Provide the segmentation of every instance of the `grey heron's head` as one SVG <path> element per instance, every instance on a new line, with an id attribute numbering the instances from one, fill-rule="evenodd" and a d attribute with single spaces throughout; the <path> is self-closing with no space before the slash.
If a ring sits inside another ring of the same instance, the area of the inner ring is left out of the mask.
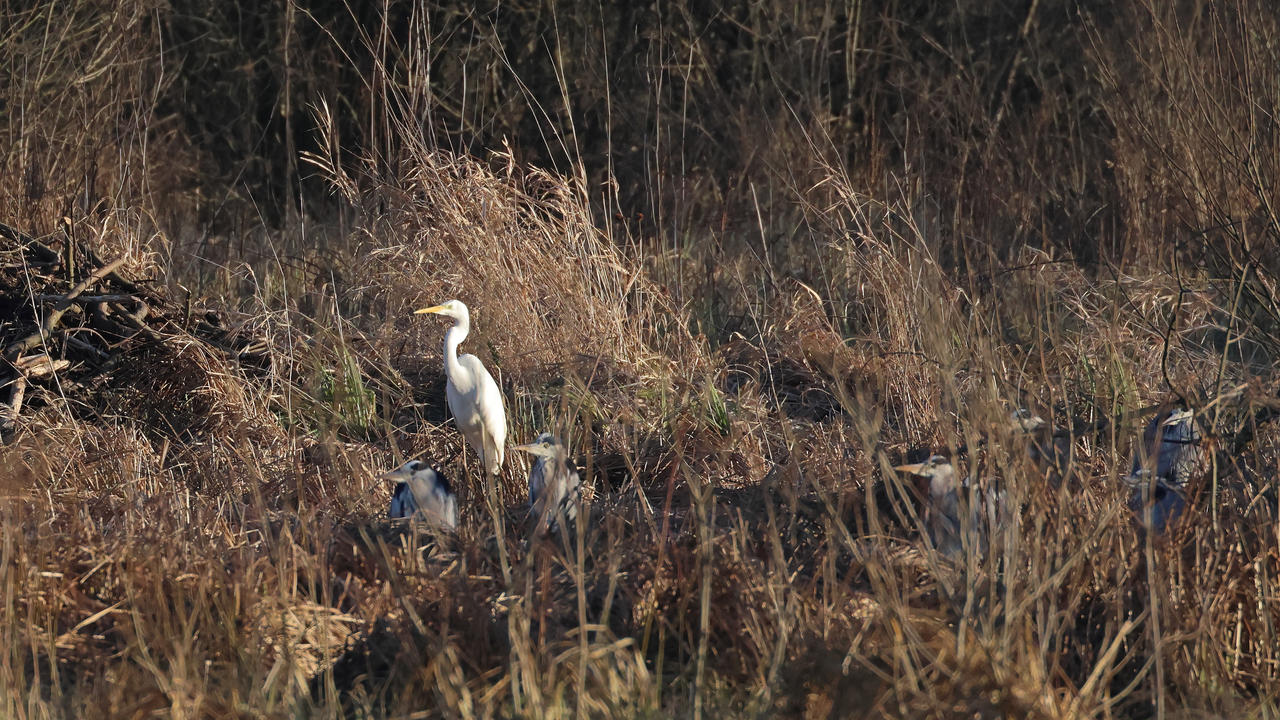
<path id="1" fill-rule="evenodd" d="M 1147 426 L 1140 441 L 1135 447 L 1130 474 L 1124 481 L 1131 486 L 1139 486 L 1154 479 L 1180 487 L 1185 486 L 1193 474 L 1202 470 L 1205 454 L 1200 447 L 1201 435 L 1196 425 L 1194 413 L 1189 410 L 1175 407 L 1158 413 Z"/>
<path id="2" fill-rule="evenodd" d="M 932 455 L 925 462 L 896 466 L 894 470 L 925 478 L 931 479 L 954 473 L 954 469 L 948 459 L 940 455 Z"/>
<path id="3" fill-rule="evenodd" d="M 380 479 L 402 482 L 407 482 L 414 479 L 426 481 L 439 486 L 447 492 L 450 491 L 449 484 L 443 473 L 439 472 L 428 464 L 418 460 L 410 460 L 394 470 L 381 474 Z"/>
<path id="4" fill-rule="evenodd" d="M 1044 419 L 1025 408 L 1019 408 L 1011 414 L 1011 419 L 1015 430 L 1025 433 L 1031 433 L 1042 429 L 1046 427 L 1047 423 Z"/>
<path id="5" fill-rule="evenodd" d="M 552 435 L 548 432 L 542 432 L 533 443 L 513 446 L 513 449 L 542 457 L 553 458 L 560 454 L 567 454 L 562 444 Z"/>
<path id="6" fill-rule="evenodd" d="M 469 312 L 467 306 L 459 300 L 454 299 L 438 305 L 426 308 L 415 310 L 413 314 L 422 314 L 427 313 L 436 314 L 452 318 L 461 323 L 465 323 L 469 322 Z"/>
<path id="7" fill-rule="evenodd" d="M 1193 422 L 1194 414 L 1191 410 L 1180 408 L 1176 408 L 1168 412 L 1167 417 L 1160 423 L 1161 427 L 1177 427 L 1185 424 L 1189 425 Z M 1189 430 L 1194 432 L 1194 425 Z"/>
<path id="8" fill-rule="evenodd" d="M 894 470 L 929 480 L 929 492 L 935 495 L 947 492 L 955 488 L 955 468 L 946 457 L 939 455 L 933 455 L 923 462 L 919 463 L 897 466 Z"/>
<path id="9" fill-rule="evenodd" d="M 1129 474 L 1121 476 L 1121 481 L 1128 487 L 1132 489 L 1140 488 L 1150 483 L 1155 474 L 1148 468 L 1138 466 L 1132 469 Z"/>

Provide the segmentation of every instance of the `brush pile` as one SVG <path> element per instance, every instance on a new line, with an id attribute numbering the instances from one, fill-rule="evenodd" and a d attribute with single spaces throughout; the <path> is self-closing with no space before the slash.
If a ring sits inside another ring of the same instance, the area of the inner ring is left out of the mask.
<path id="1" fill-rule="evenodd" d="M 171 301 L 164 290 L 129 276 L 129 257 L 102 258 L 88 245 L 65 235 L 56 249 L 13 228 L 0 225 L 0 317 L 4 318 L 0 341 L 8 371 L 3 430 L 12 432 L 21 421 L 23 413 L 50 406 L 54 395 L 82 413 L 105 412 L 96 402 L 108 388 L 116 401 L 132 402 L 143 415 L 168 421 L 155 426 L 189 434 L 246 430 L 254 425 L 253 411 L 244 406 L 229 411 L 226 392 L 219 395 L 218 409 L 211 406 L 214 386 L 230 387 L 218 380 L 232 367 L 260 365 L 270 357 L 256 352 L 252 341 L 223 328 L 218 313 L 199 312 Z"/>

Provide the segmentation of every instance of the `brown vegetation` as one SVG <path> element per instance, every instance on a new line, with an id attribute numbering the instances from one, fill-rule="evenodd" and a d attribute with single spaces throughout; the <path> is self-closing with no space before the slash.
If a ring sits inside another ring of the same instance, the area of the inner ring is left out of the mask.
<path id="1" fill-rule="evenodd" d="M 168 716 L 537 717 L 1264 717 L 1280 702 L 1277 513 L 1280 179 L 1280 13 L 1267 2 L 952 2 L 549 4 L 174 3 L 39 3 L 0 10 L 0 436 L 0 713 L 7 717 Z M 445 408 L 440 326 L 409 312 L 455 296 L 470 304 L 474 331 L 464 347 L 485 361 L 506 393 L 511 439 L 525 443 L 547 428 L 567 437 L 592 496 L 574 533 L 535 542 L 523 536 L 526 459 L 509 457 L 499 487 L 508 512 L 495 517 Z M 1177 402 L 1195 407 L 1215 462 L 1194 482 L 1187 518 L 1163 538 L 1137 530 L 1120 480 L 1149 405 Z M 920 489 L 890 468 L 936 448 L 1008 490 L 1018 518 L 992 535 L 987 558 L 944 559 L 923 539 Z M 441 463 L 459 491 L 460 532 L 435 538 L 383 521 L 390 492 L 375 476 L 412 456 Z M 1055 490 L 1006 427 L 1017 406 L 1031 407 L 1073 438 L 1073 479 Z"/>

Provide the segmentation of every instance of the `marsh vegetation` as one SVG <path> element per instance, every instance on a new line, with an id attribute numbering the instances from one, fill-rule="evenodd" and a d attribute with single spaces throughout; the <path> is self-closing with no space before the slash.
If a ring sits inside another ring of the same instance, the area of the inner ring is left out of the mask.
<path id="1" fill-rule="evenodd" d="M 215 2 L 7 3 L 0 29 L 0 407 L 0 698 L 3 717 L 1192 717 L 1273 717 L 1280 698 L 1280 496 L 1276 489 L 1280 241 L 1280 12 L 1268 2 L 1034 2 L 492 3 Z M 527 537 L 527 456 L 510 452 L 496 485 L 497 513 L 445 405 L 441 326 L 411 312 L 456 297 L 472 308 L 468 345 L 503 388 L 512 443 L 551 431 L 568 444 L 586 496 L 571 531 Z M 1179 521 L 1159 537 L 1137 527 L 1123 482 L 1152 405 L 1193 408 L 1206 453 Z M 928 543 L 921 486 L 893 468 L 940 452 L 978 483 L 999 481 L 1012 512 L 976 553 L 947 556 Z M 377 475 L 417 457 L 441 465 L 459 496 L 456 534 L 411 531 L 385 520 L 392 487 Z M 1070 477 L 1050 483 L 1008 421 L 1023 406 L 1069 435 Z"/>

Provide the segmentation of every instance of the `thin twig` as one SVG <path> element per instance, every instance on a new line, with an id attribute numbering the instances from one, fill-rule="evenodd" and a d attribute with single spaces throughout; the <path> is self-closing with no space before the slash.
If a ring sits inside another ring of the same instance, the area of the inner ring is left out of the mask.
<path id="1" fill-rule="evenodd" d="M 71 303 L 86 304 L 98 302 L 128 302 L 141 303 L 142 301 L 135 296 L 128 294 L 108 294 L 104 295 L 82 295 L 78 297 L 70 299 Z M 64 295 L 43 293 L 32 296 L 38 302 L 51 302 L 66 301 L 69 299 Z"/>

